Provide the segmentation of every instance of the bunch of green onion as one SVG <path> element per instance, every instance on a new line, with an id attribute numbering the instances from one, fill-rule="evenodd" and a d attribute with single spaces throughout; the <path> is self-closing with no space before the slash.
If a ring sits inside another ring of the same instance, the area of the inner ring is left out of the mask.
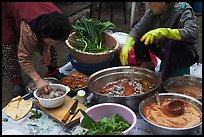
<path id="1" fill-rule="evenodd" d="M 104 47 L 104 41 L 103 34 L 105 30 L 110 30 L 115 28 L 115 26 L 112 22 L 108 21 L 93 20 L 92 18 L 89 19 L 85 17 L 80 18 L 82 19 L 76 20 L 76 21 L 73 26 L 73 28 L 76 34 L 75 47 L 77 49 L 84 52 L 96 53 L 103 52 L 110 50 L 109 48 Z"/>

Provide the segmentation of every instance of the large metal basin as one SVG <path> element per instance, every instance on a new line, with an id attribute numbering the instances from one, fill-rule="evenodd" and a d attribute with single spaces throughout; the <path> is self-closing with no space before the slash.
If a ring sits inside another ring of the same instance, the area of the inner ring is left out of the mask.
<path id="1" fill-rule="evenodd" d="M 117 103 L 125 105 L 129 107 L 134 111 L 137 111 L 138 109 L 139 103 L 146 97 L 152 96 L 158 88 L 160 86 L 161 82 L 160 76 L 156 73 L 148 69 L 141 68 L 129 66 L 122 66 L 118 67 L 114 67 L 106 69 L 96 72 L 89 77 L 87 82 L 87 86 L 88 90 L 92 92 L 96 101 L 96 103 Z M 124 77 L 131 78 L 137 77 L 140 78 L 145 78 L 152 82 L 152 83 L 156 85 L 156 87 L 143 94 L 131 96 L 113 96 L 105 95 L 98 92 L 107 84 L 107 83 L 115 81 Z"/>
<path id="2" fill-rule="evenodd" d="M 193 126 L 185 128 L 172 128 L 159 125 L 147 119 L 144 114 L 144 107 L 149 104 L 155 103 L 156 101 L 155 96 L 152 96 L 152 97 L 145 99 L 140 103 L 139 108 L 139 112 L 143 119 L 148 123 L 149 123 L 151 129 L 154 134 L 161 135 L 196 135 L 201 132 L 202 132 L 202 121 L 199 123 Z M 175 93 L 159 93 L 160 99 L 179 99 L 192 104 L 196 106 L 201 112 L 202 114 L 202 103 L 196 99 L 192 97 L 186 95 Z"/>
<path id="3" fill-rule="evenodd" d="M 185 75 L 181 76 L 178 76 L 172 77 L 163 82 L 162 81 L 162 86 L 166 92 L 170 92 L 171 89 L 178 86 L 190 86 L 195 87 L 201 89 L 201 90 L 202 91 L 202 78 L 195 77 L 190 75 Z M 202 97 L 195 97 L 191 95 L 188 96 L 191 96 L 197 99 L 202 102 Z M 201 92 L 201 94 L 203 93 Z"/>

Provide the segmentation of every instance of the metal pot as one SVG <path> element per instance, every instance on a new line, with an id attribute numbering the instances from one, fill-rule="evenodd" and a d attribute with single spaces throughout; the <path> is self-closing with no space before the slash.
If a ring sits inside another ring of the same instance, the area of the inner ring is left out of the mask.
<path id="1" fill-rule="evenodd" d="M 200 88 L 202 92 L 202 78 L 194 77 L 190 75 L 184 75 L 182 76 L 178 76 L 172 77 L 163 82 L 162 81 L 162 86 L 166 92 L 170 92 L 170 88 L 171 89 L 177 86 L 192 86 L 198 88 Z M 198 98 L 194 97 L 197 99 L 202 102 L 202 97 Z"/>
<path id="2" fill-rule="evenodd" d="M 34 81 L 29 82 L 25 87 L 25 90 L 29 93 L 33 93 L 36 89 L 37 91 L 37 89 L 36 85 Z M 50 83 L 54 84 L 58 84 L 61 82 L 59 80 L 53 77 L 45 77 L 43 78 L 48 84 L 52 84 Z"/>
<path id="3" fill-rule="evenodd" d="M 93 74 L 88 78 L 87 87 L 90 92 L 92 92 L 96 101 L 96 103 L 117 103 L 125 105 L 129 107 L 134 111 L 137 111 L 138 109 L 139 103 L 146 97 L 153 95 L 154 93 L 158 88 L 160 86 L 161 80 L 158 74 L 148 69 L 141 68 L 130 66 L 122 66 L 118 67 L 114 67 L 106 69 L 96 72 Z M 112 96 L 99 93 L 99 92 L 107 83 L 112 82 L 125 77 L 130 78 L 143 78 L 147 79 L 152 82 L 155 86 L 156 87 L 151 90 L 142 94 L 131 96 Z"/>
<path id="4" fill-rule="evenodd" d="M 139 106 L 139 112 L 143 119 L 148 123 L 149 123 L 150 127 L 154 133 L 154 134 L 161 135 L 185 135 L 194 134 L 194 135 L 200 132 L 202 127 L 202 121 L 196 125 L 186 128 L 175 128 L 165 127 L 157 124 L 149 120 L 144 116 L 144 111 L 143 109 L 146 105 L 157 102 L 156 101 L 155 96 L 153 96 L 151 97 L 146 99 L 141 102 Z M 196 106 L 201 112 L 202 114 L 202 103 L 196 99 L 192 97 L 186 95 L 175 93 L 160 93 L 159 95 L 160 99 L 166 99 L 164 98 L 171 99 L 179 99 L 190 103 Z"/>

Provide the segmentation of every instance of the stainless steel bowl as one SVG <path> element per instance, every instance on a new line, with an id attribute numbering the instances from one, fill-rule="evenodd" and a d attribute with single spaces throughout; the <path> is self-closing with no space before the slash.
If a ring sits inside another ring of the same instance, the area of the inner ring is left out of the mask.
<path id="1" fill-rule="evenodd" d="M 158 74 L 148 69 L 141 68 L 130 66 L 122 66 L 118 67 L 114 67 L 106 69 L 96 72 L 90 76 L 89 77 L 87 83 L 87 87 L 88 91 L 92 92 L 97 103 L 117 103 L 125 105 L 129 107 L 134 111 L 137 111 L 138 109 L 139 103 L 146 97 L 153 95 L 154 93 L 158 88 L 160 86 L 161 80 Z M 131 78 L 137 77 L 138 78 L 143 78 L 147 79 L 153 83 L 154 85 L 155 83 L 155 88 L 154 88 L 149 91 L 142 94 L 131 96 L 113 96 L 105 95 L 98 92 L 107 84 L 107 83 L 115 81 L 124 77 Z"/>
<path id="2" fill-rule="evenodd" d="M 30 93 L 32 93 L 37 89 L 36 85 L 34 81 L 32 81 L 28 83 L 25 87 L 26 91 Z M 53 77 L 44 77 L 46 78 L 42 78 L 49 84 L 58 84 L 61 82 L 59 80 Z"/>
<path id="3" fill-rule="evenodd" d="M 170 92 L 170 89 L 176 86 L 191 86 L 199 88 L 202 90 L 202 78 L 195 77 L 190 75 L 185 75 L 181 76 L 178 76 L 172 77 L 163 82 L 162 81 L 162 86 L 166 92 Z M 202 97 L 200 98 L 195 98 L 202 102 Z"/>
<path id="4" fill-rule="evenodd" d="M 72 97 L 76 96 L 78 91 L 81 90 L 86 90 L 87 86 L 86 87 L 86 83 L 88 76 L 82 73 L 78 72 L 73 72 L 75 73 L 70 74 L 70 75 L 65 77 L 60 80 L 60 84 L 70 87 L 70 92 L 67 94 L 71 97 Z M 74 76 L 74 79 L 66 81 L 64 81 L 68 78 L 72 78 L 73 76 L 72 74 L 78 74 L 84 78 L 86 80 L 82 82 L 84 83 L 81 83 L 79 81 L 82 78 L 77 77 L 79 76 L 76 77 Z M 74 87 L 69 84 L 73 84 L 76 85 L 78 84 L 78 87 L 76 88 L 72 88 Z M 79 85 L 78 83 L 80 83 L 81 84 L 80 85 L 84 85 L 82 87 L 80 86 Z M 66 82 L 70 81 L 69 82 L 69 83 Z"/>
<path id="5" fill-rule="evenodd" d="M 162 135 L 183 135 L 196 134 L 201 131 L 202 121 L 196 125 L 192 126 L 193 127 L 183 128 L 172 128 L 161 126 L 157 124 L 156 124 L 149 120 L 144 116 L 144 112 L 143 108 L 147 105 L 153 103 L 157 102 L 156 101 L 154 96 L 151 97 L 146 99 L 144 99 L 139 105 L 139 112 L 143 119 L 148 123 L 149 123 L 150 127 L 155 134 Z M 175 99 L 180 99 L 187 102 L 191 103 L 196 106 L 202 113 L 202 103 L 196 99 L 192 97 L 186 95 L 175 93 L 161 93 L 159 95 L 161 100 L 162 99 L 168 98 Z"/>

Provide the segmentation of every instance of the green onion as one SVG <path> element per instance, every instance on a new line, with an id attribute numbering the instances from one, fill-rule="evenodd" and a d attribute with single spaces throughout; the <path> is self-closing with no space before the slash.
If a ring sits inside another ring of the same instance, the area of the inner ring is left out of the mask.
<path id="1" fill-rule="evenodd" d="M 112 22 L 108 21 L 101 22 L 103 21 L 90 19 L 83 17 L 82 18 L 76 21 L 73 26 L 74 30 L 76 34 L 76 37 L 75 48 L 81 51 L 94 53 L 103 52 L 110 50 L 112 49 L 110 49 L 105 47 L 104 45 L 103 32 L 106 30 L 115 28 L 115 26 Z"/>

